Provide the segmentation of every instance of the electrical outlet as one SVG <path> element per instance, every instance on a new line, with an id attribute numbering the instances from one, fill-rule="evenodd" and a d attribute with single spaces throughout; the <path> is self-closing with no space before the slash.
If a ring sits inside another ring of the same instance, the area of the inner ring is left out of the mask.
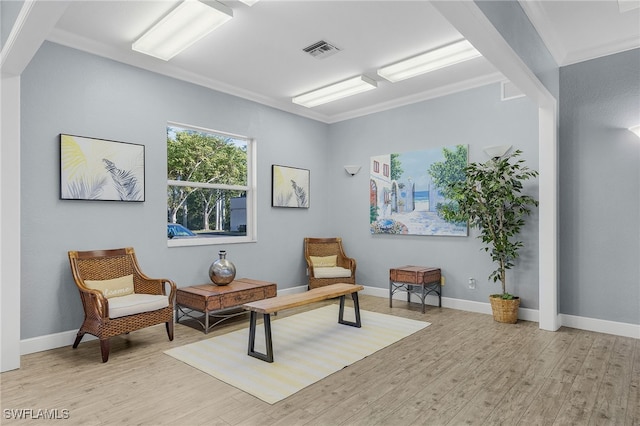
<path id="1" fill-rule="evenodd" d="M 440 283 L 441 286 L 445 286 L 446 280 L 444 276 L 441 276 Z"/>
<path id="2" fill-rule="evenodd" d="M 476 282 L 475 278 L 470 277 L 468 280 L 468 288 L 474 290 L 476 289 Z"/>

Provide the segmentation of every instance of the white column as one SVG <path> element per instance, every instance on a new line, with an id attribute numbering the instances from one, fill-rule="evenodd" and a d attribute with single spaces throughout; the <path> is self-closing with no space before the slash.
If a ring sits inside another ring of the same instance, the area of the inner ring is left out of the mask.
<path id="1" fill-rule="evenodd" d="M 17 77 L 3 77 L 0 82 L 0 245 L 0 371 L 6 371 L 20 368 L 20 76 Z"/>
<path id="2" fill-rule="evenodd" d="M 558 300 L 558 185 L 557 101 L 552 104 L 539 108 L 539 204 L 539 327 L 545 330 L 556 331 L 560 326 Z"/>

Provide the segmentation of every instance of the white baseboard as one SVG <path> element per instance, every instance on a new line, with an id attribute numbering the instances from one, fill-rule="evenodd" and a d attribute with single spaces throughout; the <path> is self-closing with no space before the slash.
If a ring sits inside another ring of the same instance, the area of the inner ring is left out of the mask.
<path id="1" fill-rule="evenodd" d="M 575 316 L 563 314 L 559 314 L 561 324 L 567 327 L 603 333 L 640 339 L 640 325 L 591 318 Z"/>
<path id="2" fill-rule="evenodd" d="M 77 329 L 48 335 L 25 339 L 21 340 L 20 345 L 21 356 L 22 355 L 53 349 L 66 346 L 72 347 L 78 331 Z M 83 338 L 83 342 L 97 339 L 94 335 L 85 334 Z"/>
<path id="3" fill-rule="evenodd" d="M 492 315 L 491 307 L 490 303 L 471 301 L 467 300 L 442 297 L 442 307 L 485 314 Z M 518 318 L 523 320 L 539 322 L 538 310 L 524 308 L 520 308 Z M 389 290 L 375 287 L 365 287 L 363 294 L 387 298 L 389 297 Z M 438 296 L 429 294 L 426 299 L 426 304 L 432 306 L 438 306 Z M 399 300 L 406 301 L 407 297 L 405 292 L 398 292 L 394 294 L 393 300 Z M 417 296 L 411 294 L 411 302 L 419 303 L 420 301 Z"/>
<path id="4" fill-rule="evenodd" d="M 640 325 L 583 317 L 559 314 L 559 321 L 561 326 L 633 338 L 640 339 Z M 442 297 L 442 307 L 491 315 L 492 313 L 490 303 L 471 301 L 467 300 Z M 518 313 L 518 318 L 527 321 L 539 322 L 539 312 L 537 309 L 519 308 Z M 363 294 L 387 298 L 389 297 L 389 290 L 376 287 L 365 287 Z M 426 304 L 437 306 L 438 302 L 437 296 L 428 294 Z M 406 293 L 401 292 L 394 294 L 393 299 L 406 301 Z M 412 296 L 411 302 L 420 302 L 417 297 Z"/>
<path id="5" fill-rule="evenodd" d="M 24 339 L 20 341 L 20 354 L 24 355 L 67 346 L 72 346 L 77 334 L 77 329 L 73 330 L 46 335 L 32 338 Z M 303 292 L 307 290 L 307 285 L 284 289 L 279 291 L 279 294 L 290 294 Z M 97 339 L 94 335 L 85 334 L 82 340 L 84 342 Z"/>
<path id="6" fill-rule="evenodd" d="M 605 320 L 559 314 L 560 322 L 562 326 L 590 331 L 640 339 L 640 325 L 616 322 Z M 24 355 L 57 348 L 72 345 L 78 330 L 72 330 L 58 333 L 21 340 L 20 345 L 20 354 Z M 446 308 L 479 313 L 491 315 L 491 307 L 489 303 L 442 297 L 442 306 Z M 518 317 L 523 320 L 539 322 L 539 313 L 537 309 L 520 308 Z M 389 289 L 365 286 L 362 294 L 385 298 L 389 298 Z M 307 291 L 307 285 L 279 290 L 279 294 L 292 294 Z M 438 306 L 438 298 L 434 295 L 428 295 L 426 301 L 429 306 Z M 406 301 L 406 293 L 400 292 L 394 294 L 393 300 Z M 82 342 L 96 339 L 93 335 L 86 334 Z M 411 302 L 419 302 L 418 298 L 412 295 Z"/>

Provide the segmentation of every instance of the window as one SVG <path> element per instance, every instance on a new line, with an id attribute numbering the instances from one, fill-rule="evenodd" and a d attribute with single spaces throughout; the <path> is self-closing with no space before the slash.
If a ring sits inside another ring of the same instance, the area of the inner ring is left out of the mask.
<path id="1" fill-rule="evenodd" d="M 255 165 L 253 140 L 246 137 L 180 124 L 170 123 L 167 127 L 167 231 L 168 246 L 182 246 L 220 244 L 255 241 L 255 198 L 254 169 Z"/>

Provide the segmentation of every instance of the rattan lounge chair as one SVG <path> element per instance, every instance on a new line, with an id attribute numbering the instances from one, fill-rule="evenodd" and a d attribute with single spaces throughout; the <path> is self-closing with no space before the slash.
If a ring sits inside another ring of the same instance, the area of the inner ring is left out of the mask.
<path id="1" fill-rule="evenodd" d="M 173 316 L 176 287 L 175 283 L 168 279 L 152 279 L 141 273 L 133 248 L 90 251 L 69 251 L 68 255 L 74 280 L 78 288 L 84 309 L 85 317 L 72 348 L 76 348 L 86 332 L 99 338 L 103 363 L 108 361 L 110 347 L 109 338 L 158 324 L 165 323 L 169 340 L 173 340 Z M 124 280 L 133 283 L 127 289 L 132 294 L 120 295 L 117 291 L 104 289 L 104 283 L 120 282 Z"/>
<path id="2" fill-rule="evenodd" d="M 309 284 L 310 289 L 337 283 L 346 283 L 355 284 L 356 264 L 355 259 L 347 257 L 343 249 L 341 237 L 331 238 L 310 238 L 308 237 L 304 239 L 304 253 L 308 268 Z M 318 262 L 318 258 L 330 258 L 332 262 L 335 255 L 335 265 L 332 264 L 328 267 Z"/>

